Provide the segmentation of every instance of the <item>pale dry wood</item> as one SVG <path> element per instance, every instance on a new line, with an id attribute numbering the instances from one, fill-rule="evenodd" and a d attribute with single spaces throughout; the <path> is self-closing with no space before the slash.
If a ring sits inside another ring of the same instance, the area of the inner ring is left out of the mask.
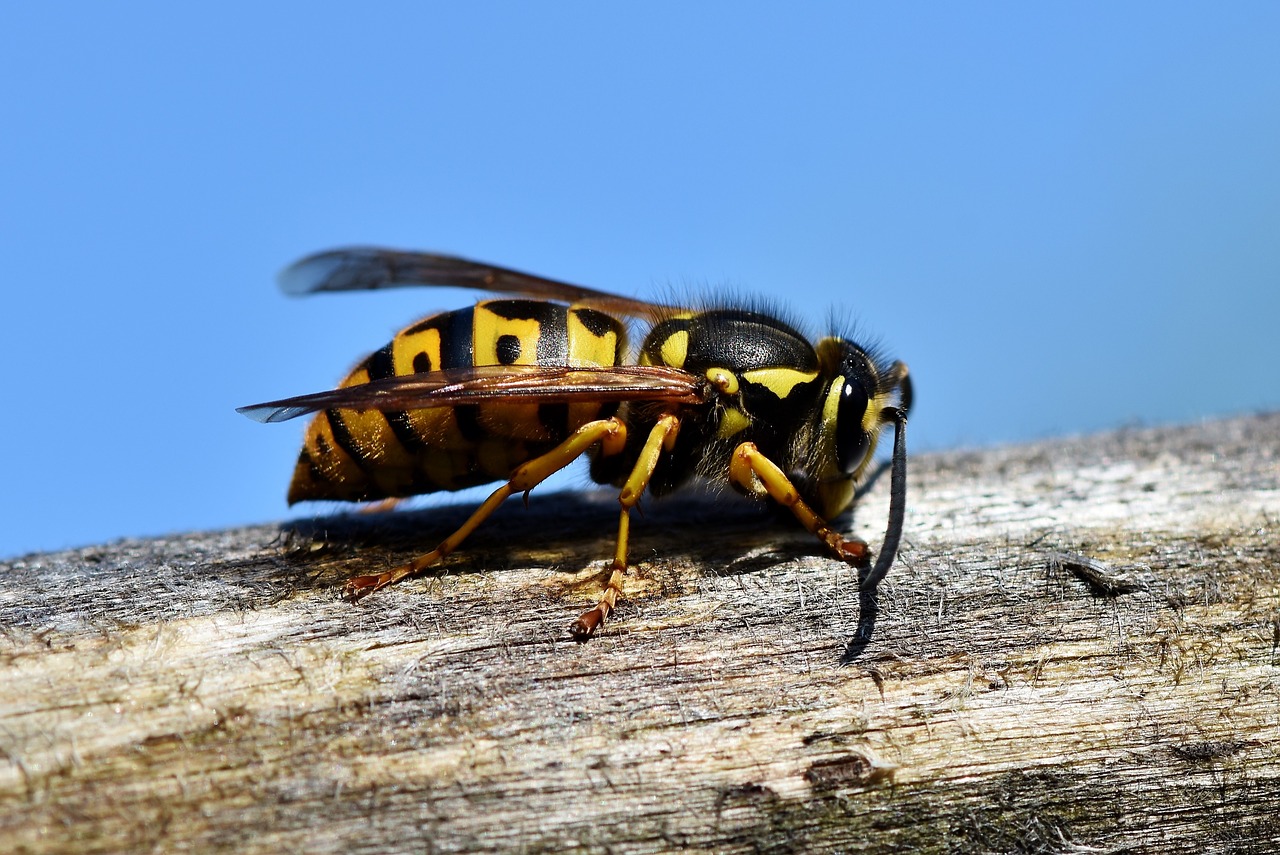
<path id="1" fill-rule="evenodd" d="M 566 627 L 597 593 L 594 575 L 609 559 L 616 506 L 608 496 L 534 496 L 528 511 L 513 501 L 432 579 L 408 582 L 353 607 L 335 597 L 340 580 L 423 552 L 462 518 L 466 508 L 355 517 L 116 543 L 0 564 L 0 848 L 9 851 L 514 851 L 707 852 L 892 851 L 1267 852 L 1280 846 L 1280 415 L 1266 415 L 1175 429 L 1149 429 L 995 450 L 913 455 L 906 544 L 872 615 L 848 568 L 819 554 L 808 536 L 733 497 L 650 503 L 632 528 L 639 570 L 616 617 L 592 643 L 573 644 Z M 877 544 L 885 515 L 887 483 L 879 483 L 859 508 L 852 529 Z"/>

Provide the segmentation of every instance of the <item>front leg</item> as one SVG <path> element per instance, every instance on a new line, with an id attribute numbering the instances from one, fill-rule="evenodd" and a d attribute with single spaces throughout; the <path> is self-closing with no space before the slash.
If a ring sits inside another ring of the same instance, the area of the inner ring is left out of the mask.
<path id="1" fill-rule="evenodd" d="M 766 495 L 790 510 L 802 525 L 821 540 L 836 557 L 858 567 L 865 567 L 870 563 L 871 552 L 867 544 L 855 538 L 846 538 L 829 527 L 826 521 L 809 507 L 782 469 L 760 451 L 754 442 L 743 442 L 734 450 L 729 467 L 729 480 L 750 495 Z"/>

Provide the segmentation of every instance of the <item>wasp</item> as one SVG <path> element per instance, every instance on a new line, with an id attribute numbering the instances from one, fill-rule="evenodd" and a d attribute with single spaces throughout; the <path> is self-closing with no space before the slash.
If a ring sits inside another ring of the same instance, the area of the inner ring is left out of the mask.
<path id="1" fill-rule="evenodd" d="M 647 302 L 452 256 L 374 248 L 346 248 L 310 255 L 285 270 L 279 280 L 286 293 L 305 294 L 415 286 L 465 287 L 507 296 L 428 317 L 404 329 L 357 365 L 336 389 L 239 408 L 261 422 L 279 422 L 312 413 L 288 492 L 289 504 L 309 500 L 378 501 L 502 482 L 462 525 L 431 552 L 386 572 L 355 576 L 343 588 L 351 601 L 423 572 L 452 552 L 511 495 L 525 494 L 555 472 L 586 454 L 594 482 L 619 488 L 620 513 L 615 553 L 602 596 L 570 628 L 578 641 L 590 637 L 618 604 L 628 563 L 631 512 L 645 491 L 660 497 L 699 477 L 784 507 L 835 556 L 863 570 L 862 590 L 872 592 L 890 568 L 900 541 L 906 502 L 906 424 L 913 391 L 907 367 L 845 337 L 830 336 L 813 343 L 770 310 L 731 305 L 690 308 Z M 827 522 L 852 505 L 857 484 L 868 473 L 882 428 L 894 426 L 889 517 L 883 545 L 873 567 L 867 543 L 838 534 Z M 617 316 L 649 325 L 636 353 L 627 350 L 628 324 Z"/>

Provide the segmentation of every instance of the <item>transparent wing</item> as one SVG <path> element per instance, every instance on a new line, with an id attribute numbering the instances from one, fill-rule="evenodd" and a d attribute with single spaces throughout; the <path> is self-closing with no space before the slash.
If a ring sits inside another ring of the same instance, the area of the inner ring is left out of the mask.
<path id="1" fill-rule="evenodd" d="M 305 257 L 284 270 L 279 276 L 280 288 L 290 295 L 414 286 L 459 287 L 586 305 L 607 312 L 651 319 L 670 314 L 670 307 L 629 298 L 453 256 L 369 247 L 352 247 L 321 252 Z"/>
<path id="2" fill-rule="evenodd" d="M 526 403 L 656 401 L 678 404 L 699 404 L 709 400 L 708 384 L 697 376 L 673 367 L 658 366 L 571 367 L 565 366 L 486 366 L 398 376 L 347 387 L 237 408 L 238 412 L 262 423 L 276 423 L 325 409 L 384 410 L 410 410 L 500 400 Z"/>

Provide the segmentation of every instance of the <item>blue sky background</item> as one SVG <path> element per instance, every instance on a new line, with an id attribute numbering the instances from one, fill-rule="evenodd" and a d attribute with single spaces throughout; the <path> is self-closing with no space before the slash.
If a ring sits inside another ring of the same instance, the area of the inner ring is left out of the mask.
<path id="1" fill-rule="evenodd" d="M 0 249 L 5 277 L 0 349 L 5 365 L 0 556 L 140 535 L 285 518 L 284 492 L 303 424 L 260 426 L 234 413 L 236 405 L 331 387 L 354 361 L 418 316 L 468 303 L 471 293 L 412 290 L 288 299 L 275 290 L 274 273 L 300 255 L 339 244 L 370 243 L 445 251 L 639 296 L 660 296 L 668 286 L 726 285 L 786 301 L 820 327 L 834 305 L 912 365 L 918 399 L 911 430 L 914 449 L 983 445 L 1150 423 L 1181 422 L 1280 406 L 1280 3 L 862 4 L 369 4 L 220 2 L 216 4 L 45 2 L 0 9 Z"/>

